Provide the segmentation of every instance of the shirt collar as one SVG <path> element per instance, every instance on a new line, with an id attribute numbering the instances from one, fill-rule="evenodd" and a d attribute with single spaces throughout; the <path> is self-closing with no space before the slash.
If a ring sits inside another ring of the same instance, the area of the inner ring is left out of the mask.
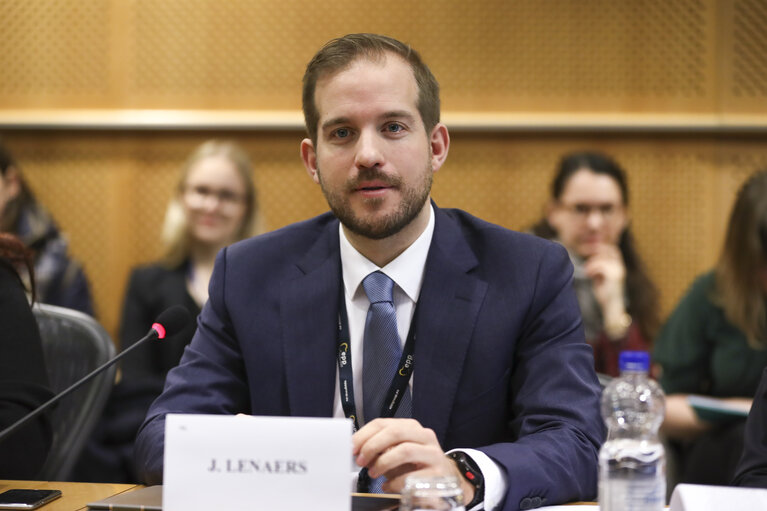
<path id="1" fill-rule="evenodd" d="M 413 302 L 417 302 L 423 280 L 426 261 L 434 232 L 435 220 L 433 206 L 429 204 L 430 215 L 428 223 L 422 234 L 401 254 L 381 269 L 356 250 L 346 237 L 342 227 L 339 223 L 340 253 L 344 286 L 347 296 L 354 298 L 357 292 L 364 292 L 361 287 L 362 280 L 370 273 L 379 270 L 391 278 L 405 293 Z"/>

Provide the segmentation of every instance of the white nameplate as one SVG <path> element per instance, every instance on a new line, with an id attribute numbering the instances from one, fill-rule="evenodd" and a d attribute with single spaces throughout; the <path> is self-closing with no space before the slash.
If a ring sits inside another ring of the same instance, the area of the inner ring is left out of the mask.
<path id="1" fill-rule="evenodd" d="M 669 508 L 673 511 L 720 511 L 727 510 L 750 511 L 764 511 L 767 507 L 767 490 L 763 489 L 685 484 L 679 484 L 674 488 Z"/>
<path id="2" fill-rule="evenodd" d="M 351 455 L 351 421 L 344 419 L 168 414 L 166 420 L 164 462 L 163 511 L 208 511 L 217 509 L 238 510 L 268 509 L 285 510 L 331 509 L 335 511 L 350 511 L 351 505 L 349 466 Z"/>

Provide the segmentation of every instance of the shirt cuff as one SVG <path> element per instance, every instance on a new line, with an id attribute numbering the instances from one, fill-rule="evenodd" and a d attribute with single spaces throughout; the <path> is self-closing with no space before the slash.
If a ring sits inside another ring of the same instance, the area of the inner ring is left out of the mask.
<path id="1" fill-rule="evenodd" d="M 486 511 L 493 511 L 500 507 L 507 492 L 508 486 L 507 477 L 505 472 L 501 466 L 484 453 L 475 449 L 459 448 L 447 452 L 460 451 L 469 456 L 476 464 L 482 474 L 484 481 L 484 501 L 466 511 L 473 511 L 483 509 Z"/>

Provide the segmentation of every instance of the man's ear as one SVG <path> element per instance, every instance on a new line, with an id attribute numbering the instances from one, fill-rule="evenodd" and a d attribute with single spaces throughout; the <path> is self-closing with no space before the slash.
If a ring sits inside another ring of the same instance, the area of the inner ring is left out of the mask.
<path id="1" fill-rule="evenodd" d="M 314 181 L 315 183 L 319 184 L 319 177 L 317 163 L 316 151 L 312 142 L 308 137 L 302 140 L 300 148 L 301 158 L 309 175 Z"/>
<path id="2" fill-rule="evenodd" d="M 447 157 L 450 142 L 449 135 L 447 128 L 444 124 L 438 123 L 432 130 L 429 141 L 430 145 L 432 170 L 436 172 L 440 169 Z"/>

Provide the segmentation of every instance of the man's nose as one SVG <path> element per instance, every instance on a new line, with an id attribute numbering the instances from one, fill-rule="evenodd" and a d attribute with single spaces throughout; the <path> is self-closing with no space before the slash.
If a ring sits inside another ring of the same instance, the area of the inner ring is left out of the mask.
<path id="1" fill-rule="evenodd" d="M 383 154 L 381 146 L 382 142 L 377 133 L 373 133 L 372 130 L 367 131 L 361 133 L 357 141 L 355 160 L 355 165 L 362 168 L 371 168 L 377 166 L 382 166 L 384 162 Z"/>

